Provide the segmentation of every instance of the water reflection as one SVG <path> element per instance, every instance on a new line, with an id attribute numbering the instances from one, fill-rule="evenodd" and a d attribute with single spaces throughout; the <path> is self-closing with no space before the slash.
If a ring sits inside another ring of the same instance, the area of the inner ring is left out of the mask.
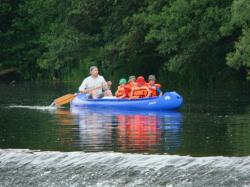
<path id="1" fill-rule="evenodd" d="M 60 135 L 61 143 L 73 146 L 85 151 L 110 151 L 133 152 L 164 152 L 171 153 L 176 152 L 179 148 L 181 143 L 182 121 L 182 114 L 178 112 L 160 111 L 134 111 L 112 110 L 102 110 L 100 109 L 96 110 L 84 108 L 71 108 L 70 111 L 66 110 L 57 110 L 56 113 L 59 121 L 62 126 L 60 128 Z M 69 131 L 68 126 L 68 125 L 75 124 Z M 69 141 L 74 139 L 74 142 Z M 71 139 L 69 137 L 71 133 Z M 67 137 L 61 137 L 65 135 Z"/>
<path id="2" fill-rule="evenodd" d="M 75 131 L 75 121 L 74 117 L 69 110 L 58 109 L 54 111 L 54 114 L 56 114 L 56 122 L 60 124 L 58 132 L 58 138 L 59 142 L 63 148 L 63 150 L 72 150 L 73 147 L 76 147 L 75 144 L 76 143 L 78 139 L 75 139 L 75 132 L 79 132 L 77 131 L 79 130 Z"/>
<path id="3" fill-rule="evenodd" d="M 158 124 L 158 120 L 156 116 L 151 116 L 139 114 L 132 115 L 124 115 L 120 114 L 118 115 L 117 116 L 117 120 L 119 125 L 117 127 L 117 140 L 118 144 L 120 147 L 121 151 L 134 150 L 142 151 L 147 150 L 154 150 L 156 145 L 159 144 L 161 138 L 161 133 L 159 130 Z"/>

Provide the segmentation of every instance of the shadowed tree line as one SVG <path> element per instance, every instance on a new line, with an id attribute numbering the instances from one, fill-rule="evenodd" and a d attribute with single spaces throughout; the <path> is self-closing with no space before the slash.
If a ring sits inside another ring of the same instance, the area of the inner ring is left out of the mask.
<path id="1" fill-rule="evenodd" d="M 1 0 L 0 8 L 0 71 L 13 68 L 26 80 L 39 80 L 44 79 L 48 80 L 59 79 L 63 80 L 80 79 L 87 74 L 89 66 L 94 64 L 99 66 L 103 74 L 112 80 L 135 73 L 145 75 L 154 73 L 162 80 L 173 80 L 187 82 L 214 82 L 220 80 L 230 80 L 232 77 L 250 79 L 250 2 L 245 0 L 128 0 L 15 0 Z"/>

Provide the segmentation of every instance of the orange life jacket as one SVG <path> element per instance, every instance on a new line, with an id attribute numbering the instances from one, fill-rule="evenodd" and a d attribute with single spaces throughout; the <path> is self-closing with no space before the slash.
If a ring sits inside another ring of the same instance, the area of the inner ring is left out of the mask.
<path id="1" fill-rule="evenodd" d="M 161 85 L 159 84 L 154 84 L 152 87 L 149 82 L 148 84 L 147 82 L 147 85 L 149 88 L 151 92 L 151 97 L 153 97 L 158 96 L 157 89 L 157 88 L 161 88 Z"/>
<path id="2" fill-rule="evenodd" d="M 156 83 L 156 84 L 153 85 L 156 86 L 156 87 L 161 88 L 161 84 Z M 150 83 L 145 83 L 149 86 L 150 86 Z"/>
<path id="3" fill-rule="evenodd" d="M 151 92 L 151 97 L 155 97 L 158 96 L 157 90 L 156 86 L 149 86 L 149 88 Z"/>
<path id="4" fill-rule="evenodd" d="M 116 97 L 120 97 L 124 95 L 125 94 L 127 96 L 125 88 L 125 86 L 119 86 L 118 89 L 117 93 L 115 95 Z"/>
<path id="5" fill-rule="evenodd" d="M 130 88 L 132 91 L 132 89 L 136 84 L 132 82 L 129 82 L 126 86 Z"/>
<path id="6" fill-rule="evenodd" d="M 132 90 L 132 88 L 136 85 L 132 82 L 130 82 L 126 84 L 125 89 L 127 95 L 129 96 Z"/>
<path id="7" fill-rule="evenodd" d="M 134 88 L 134 91 L 132 97 L 139 98 L 143 98 L 147 96 L 148 94 L 147 86 L 143 86 L 139 87 L 138 86 L 134 86 L 133 90 Z"/>
<path id="8" fill-rule="evenodd" d="M 161 88 L 161 84 L 157 84 L 159 83 L 155 84 L 156 87 Z"/>

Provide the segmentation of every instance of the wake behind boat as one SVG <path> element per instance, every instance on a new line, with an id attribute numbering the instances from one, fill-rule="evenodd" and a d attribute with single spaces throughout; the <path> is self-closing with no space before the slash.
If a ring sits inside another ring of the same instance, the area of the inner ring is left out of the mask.
<path id="1" fill-rule="evenodd" d="M 108 108 L 117 108 L 127 110 L 176 110 L 180 108 L 183 103 L 183 99 L 181 95 L 180 95 L 176 92 L 167 92 L 163 95 L 158 97 L 143 98 L 137 99 L 126 99 L 108 98 L 88 99 L 86 95 L 84 94 L 80 94 L 75 97 L 71 102 L 71 107 L 81 107 Z"/>

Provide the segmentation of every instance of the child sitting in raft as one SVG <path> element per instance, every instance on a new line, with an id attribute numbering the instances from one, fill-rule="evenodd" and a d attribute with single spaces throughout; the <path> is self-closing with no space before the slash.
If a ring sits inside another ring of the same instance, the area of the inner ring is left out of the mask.
<path id="1" fill-rule="evenodd" d="M 129 76 L 128 83 L 127 83 L 125 88 L 128 96 L 130 96 L 131 91 L 132 89 L 136 84 L 136 77 L 134 75 L 130 75 L 132 76 Z"/>
<path id="2" fill-rule="evenodd" d="M 161 85 L 160 84 L 156 84 L 156 79 L 154 75 L 149 75 L 148 80 L 147 86 L 148 86 L 151 92 L 151 95 L 149 96 L 153 97 L 160 96 L 162 95 L 162 91 L 160 89 Z"/>
<path id="3" fill-rule="evenodd" d="M 123 79 L 120 79 L 118 88 L 116 92 L 115 93 L 116 98 L 124 98 L 128 97 L 126 89 L 126 84 L 127 82 L 125 78 L 121 78 Z"/>
<path id="4" fill-rule="evenodd" d="M 132 89 L 130 94 L 130 98 L 132 99 L 143 98 L 149 97 L 151 94 L 151 92 L 149 88 L 146 84 L 146 82 L 143 76 L 139 76 L 136 80 L 136 84 Z"/>
<path id="5" fill-rule="evenodd" d="M 132 90 L 132 86 L 133 88 L 136 84 L 136 76 L 132 75 L 130 76 L 129 77 L 129 78 L 127 86 L 129 86 Z"/>

